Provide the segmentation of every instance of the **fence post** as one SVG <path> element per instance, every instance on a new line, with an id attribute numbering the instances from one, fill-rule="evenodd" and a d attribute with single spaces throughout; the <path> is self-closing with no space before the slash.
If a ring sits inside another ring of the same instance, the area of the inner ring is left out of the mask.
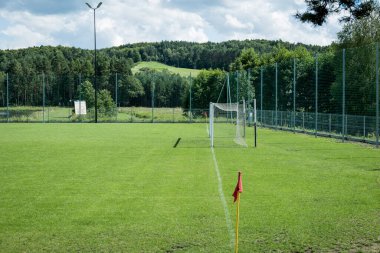
<path id="1" fill-rule="evenodd" d="M 318 125 L 318 54 L 316 54 L 316 65 L 315 86 L 315 137 L 317 137 Z"/>
<path id="2" fill-rule="evenodd" d="M 117 122 L 118 114 L 118 73 L 116 73 L 115 76 L 115 95 L 116 111 L 116 120 Z"/>
<path id="3" fill-rule="evenodd" d="M 379 91 L 379 43 L 376 43 L 376 146 L 378 149 L 379 145 L 379 94 L 380 96 Z"/>
<path id="4" fill-rule="evenodd" d="M 329 133 L 331 133 L 331 112 L 329 115 Z"/>
<path id="5" fill-rule="evenodd" d="M 260 81 L 260 87 L 261 85 L 260 93 L 261 91 L 260 100 L 260 111 L 261 109 L 260 115 L 260 119 L 262 123 L 263 121 L 263 66 L 261 66 Z"/>
<path id="6" fill-rule="evenodd" d="M 348 116 L 346 112 L 345 117 L 345 135 L 347 135 L 348 131 L 347 132 L 348 124 Z"/>
<path id="7" fill-rule="evenodd" d="M 236 71 L 236 88 L 237 86 L 236 95 L 236 103 L 239 104 L 239 73 L 240 72 Z"/>
<path id="8" fill-rule="evenodd" d="M 278 94 L 277 94 L 278 78 L 278 64 L 276 61 L 275 66 L 276 73 L 275 78 L 275 125 L 277 129 L 277 116 L 278 118 L 277 114 L 278 104 L 277 98 Z"/>
<path id="9" fill-rule="evenodd" d="M 81 77 L 81 73 L 79 73 L 79 92 L 80 90 L 79 95 L 79 99 L 81 102 L 82 98 L 82 84 Z M 81 107 L 80 110 L 81 112 Z"/>
<path id="10" fill-rule="evenodd" d="M 295 134 L 296 126 L 296 119 L 295 121 L 296 115 L 295 113 L 296 109 L 296 60 L 294 57 L 293 62 L 293 130 Z"/>
<path id="11" fill-rule="evenodd" d="M 346 52 L 344 48 L 343 51 L 343 57 L 342 62 L 343 60 L 342 68 L 343 66 L 342 81 L 342 142 L 344 142 L 345 134 L 345 60 Z"/>
<path id="12" fill-rule="evenodd" d="M 43 90 L 43 123 L 45 123 L 45 76 L 43 71 L 42 74 L 42 82 L 43 86 L 42 84 L 43 88 L 42 86 Z"/>
<path id="13" fill-rule="evenodd" d="M 264 112 L 263 122 L 262 120 L 263 127 L 264 126 L 266 125 L 266 117 Z M 262 111 L 261 112 L 262 114 Z"/>
<path id="14" fill-rule="evenodd" d="M 227 71 L 227 103 L 230 103 L 231 105 L 232 101 L 231 89 L 230 82 L 229 74 Z M 231 111 L 230 115 L 227 111 L 227 117 L 228 121 L 233 122 L 233 116 Z"/>
<path id="15" fill-rule="evenodd" d="M 366 135 L 366 116 L 363 116 L 363 141 L 365 139 Z"/>
<path id="16" fill-rule="evenodd" d="M 247 71 L 248 87 L 252 86 L 251 85 L 251 69 L 248 69 Z M 248 89 L 247 92 L 248 94 L 246 94 L 247 96 L 248 102 L 248 106 L 245 107 L 250 108 L 251 108 L 252 104 L 251 103 L 251 97 L 250 92 L 248 92 Z M 243 93 L 244 95 L 244 90 Z"/>
<path id="17" fill-rule="evenodd" d="M 226 76 L 226 81 L 227 85 L 226 94 L 227 92 L 226 97 L 226 103 L 229 103 L 230 99 L 229 101 L 230 96 L 230 92 L 229 79 L 229 74 L 227 71 Z M 229 122 L 229 114 L 227 111 L 227 122 Z"/>
<path id="18" fill-rule="evenodd" d="M 81 121 L 82 117 L 82 105 L 81 107 L 82 101 L 82 86 L 81 77 L 81 73 L 79 73 L 79 113 L 80 111 L 79 117 Z"/>
<path id="19" fill-rule="evenodd" d="M 302 123 L 303 131 L 305 129 L 304 122 L 304 112 L 302 112 Z"/>
<path id="20" fill-rule="evenodd" d="M 153 80 L 152 85 L 152 93 L 151 104 L 152 108 L 151 121 L 153 124 L 154 120 L 154 100 L 155 84 Z"/>
<path id="21" fill-rule="evenodd" d="M 8 72 L 6 76 L 7 80 L 7 87 L 6 96 L 7 112 L 7 121 L 9 124 L 9 77 Z"/>
<path id="22" fill-rule="evenodd" d="M 189 120 L 191 124 L 193 116 L 193 115 L 191 111 L 192 110 L 191 106 L 192 108 L 191 99 L 191 87 L 193 84 L 193 79 L 191 77 L 191 71 L 190 74 L 190 90 L 189 94 L 190 92 L 189 97 Z"/>

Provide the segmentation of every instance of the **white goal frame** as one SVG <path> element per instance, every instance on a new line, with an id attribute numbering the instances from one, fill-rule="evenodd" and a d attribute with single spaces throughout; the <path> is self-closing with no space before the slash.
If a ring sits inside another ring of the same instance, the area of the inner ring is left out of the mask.
<path id="1" fill-rule="evenodd" d="M 214 116 L 215 106 L 219 109 L 228 112 L 226 113 L 231 112 L 231 113 L 236 112 L 236 139 L 241 137 L 245 138 L 246 118 L 246 105 L 244 100 L 243 99 L 243 103 L 239 105 L 238 103 L 210 103 L 209 114 L 209 135 L 211 144 L 211 147 L 214 147 Z M 247 147 L 247 145 L 244 140 L 243 144 L 239 142 L 234 141 L 238 144 Z M 243 125 L 243 133 L 240 133 L 240 129 L 238 128 Z M 239 110 L 239 106 L 242 107 L 242 110 Z"/>

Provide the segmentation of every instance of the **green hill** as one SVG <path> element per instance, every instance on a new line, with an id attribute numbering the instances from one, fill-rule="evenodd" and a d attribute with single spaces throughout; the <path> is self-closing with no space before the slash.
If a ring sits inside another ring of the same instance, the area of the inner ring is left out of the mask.
<path id="1" fill-rule="evenodd" d="M 199 74 L 200 70 L 196 69 L 183 68 L 179 68 L 170 66 L 157 62 L 153 61 L 148 61 L 150 62 L 140 62 L 135 65 L 132 69 L 132 71 L 133 75 L 134 74 L 141 70 L 139 69 L 146 68 L 153 69 L 158 71 L 162 71 L 165 69 L 173 73 L 178 74 L 184 77 L 190 76 L 190 72 L 192 77 L 196 77 Z"/>

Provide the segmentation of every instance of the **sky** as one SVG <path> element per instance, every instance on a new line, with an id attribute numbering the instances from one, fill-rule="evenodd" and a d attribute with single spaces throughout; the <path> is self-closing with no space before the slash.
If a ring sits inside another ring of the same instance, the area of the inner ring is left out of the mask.
<path id="1" fill-rule="evenodd" d="M 299 42 L 307 44 L 320 45 L 327 45 L 336 40 L 336 33 L 342 29 L 337 16 L 330 17 L 327 23 L 321 27 L 316 27 L 310 24 L 303 24 L 294 18 L 295 12 L 307 9 L 304 0 L 140 0 L 101 0 L 103 4 L 96 12 L 97 48 L 104 48 L 138 42 L 154 42 L 166 40 L 177 40 L 198 42 L 255 39 L 281 40 L 295 43 Z M 85 4 L 85 0 L 0 0 L 0 49 L 14 49 L 45 45 L 55 46 L 59 45 L 89 49 L 94 48 L 93 31 L 93 11 Z M 93 7 L 97 6 L 98 0 L 87 0 Z"/>

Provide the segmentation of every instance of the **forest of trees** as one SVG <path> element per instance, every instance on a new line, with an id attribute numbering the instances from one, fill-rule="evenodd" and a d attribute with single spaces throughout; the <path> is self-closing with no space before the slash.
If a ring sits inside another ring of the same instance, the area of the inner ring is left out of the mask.
<path id="1" fill-rule="evenodd" d="M 315 88 L 316 66 L 318 59 L 319 88 L 318 86 L 319 108 L 320 112 L 339 112 L 341 107 L 343 49 L 346 49 L 346 66 L 347 112 L 353 114 L 372 114 L 374 110 L 375 90 L 376 42 L 380 42 L 380 23 L 379 12 L 374 12 L 368 17 L 345 24 L 342 31 L 338 35 L 338 41 L 327 47 L 312 46 L 276 41 L 257 40 L 231 41 L 216 43 L 171 42 L 167 41 L 152 43 L 139 43 L 98 50 L 97 79 L 99 91 L 106 100 L 110 97 L 121 106 L 152 106 L 152 95 L 156 107 L 190 107 L 190 89 L 193 108 L 207 108 L 210 101 L 216 101 L 219 97 L 226 98 L 226 89 L 220 90 L 226 85 L 228 76 L 233 95 L 239 93 L 239 98 L 251 99 L 263 100 L 263 109 L 274 109 L 275 80 L 277 64 L 278 102 L 278 110 L 291 110 L 293 106 L 293 73 L 296 66 L 296 99 L 298 111 L 313 111 L 315 104 Z M 12 106 L 32 106 L 41 105 L 44 86 L 46 93 L 46 104 L 53 106 L 72 106 L 72 100 L 82 98 L 92 101 L 85 94 L 92 86 L 94 74 L 93 51 L 75 48 L 42 46 L 16 50 L 0 50 L 0 106 L 6 106 L 7 76 L 9 83 L 9 101 Z M 167 71 L 159 72 L 145 68 L 133 75 L 131 69 L 138 61 L 157 61 L 173 66 L 204 69 L 196 78 L 185 78 Z M 261 73 L 263 77 L 263 92 L 261 88 Z M 235 84 L 240 83 L 238 93 Z"/>
<path id="2" fill-rule="evenodd" d="M 230 65 L 245 48 L 254 48 L 259 52 L 268 53 L 279 47 L 292 48 L 297 46 L 293 44 L 279 41 L 251 40 L 244 41 L 231 41 L 219 43 L 210 43 L 174 42 L 165 41 L 157 43 L 141 43 L 99 50 L 97 60 L 98 90 L 109 90 L 114 98 L 115 94 L 116 72 L 119 76 L 117 86 L 121 91 L 118 100 L 122 106 L 138 104 L 145 106 L 151 101 L 148 97 L 152 88 L 147 88 L 146 79 L 142 74 L 133 76 L 131 70 L 134 63 L 141 61 L 150 61 L 155 60 L 174 66 L 205 69 L 218 68 L 228 70 Z M 0 50 L 0 105 L 6 105 L 6 89 L 5 85 L 7 73 L 10 85 L 10 100 L 12 105 L 41 105 L 42 89 L 43 83 L 46 88 L 46 98 L 49 105 L 69 105 L 73 99 L 77 99 L 79 84 L 87 80 L 93 82 L 94 71 L 93 58 L 93 51 L 76 48 L 43 46 L 16 50 Z M 173 79 L 176 84 L 185 87 L 190 82 L 167 72 L 156 75 L 166 75 L 165 79 L 159 76 L 155 84 L 158 91 L 161 84 L 158 80 Z M 304 46 L 313 51 L 320 51 L 325 48 L 315 46 Z M 170 103 L 159 102 L 157 103 L 163 106 L 170 106 Z M 177 106 L 182 105 L 178 101 Z"/>

